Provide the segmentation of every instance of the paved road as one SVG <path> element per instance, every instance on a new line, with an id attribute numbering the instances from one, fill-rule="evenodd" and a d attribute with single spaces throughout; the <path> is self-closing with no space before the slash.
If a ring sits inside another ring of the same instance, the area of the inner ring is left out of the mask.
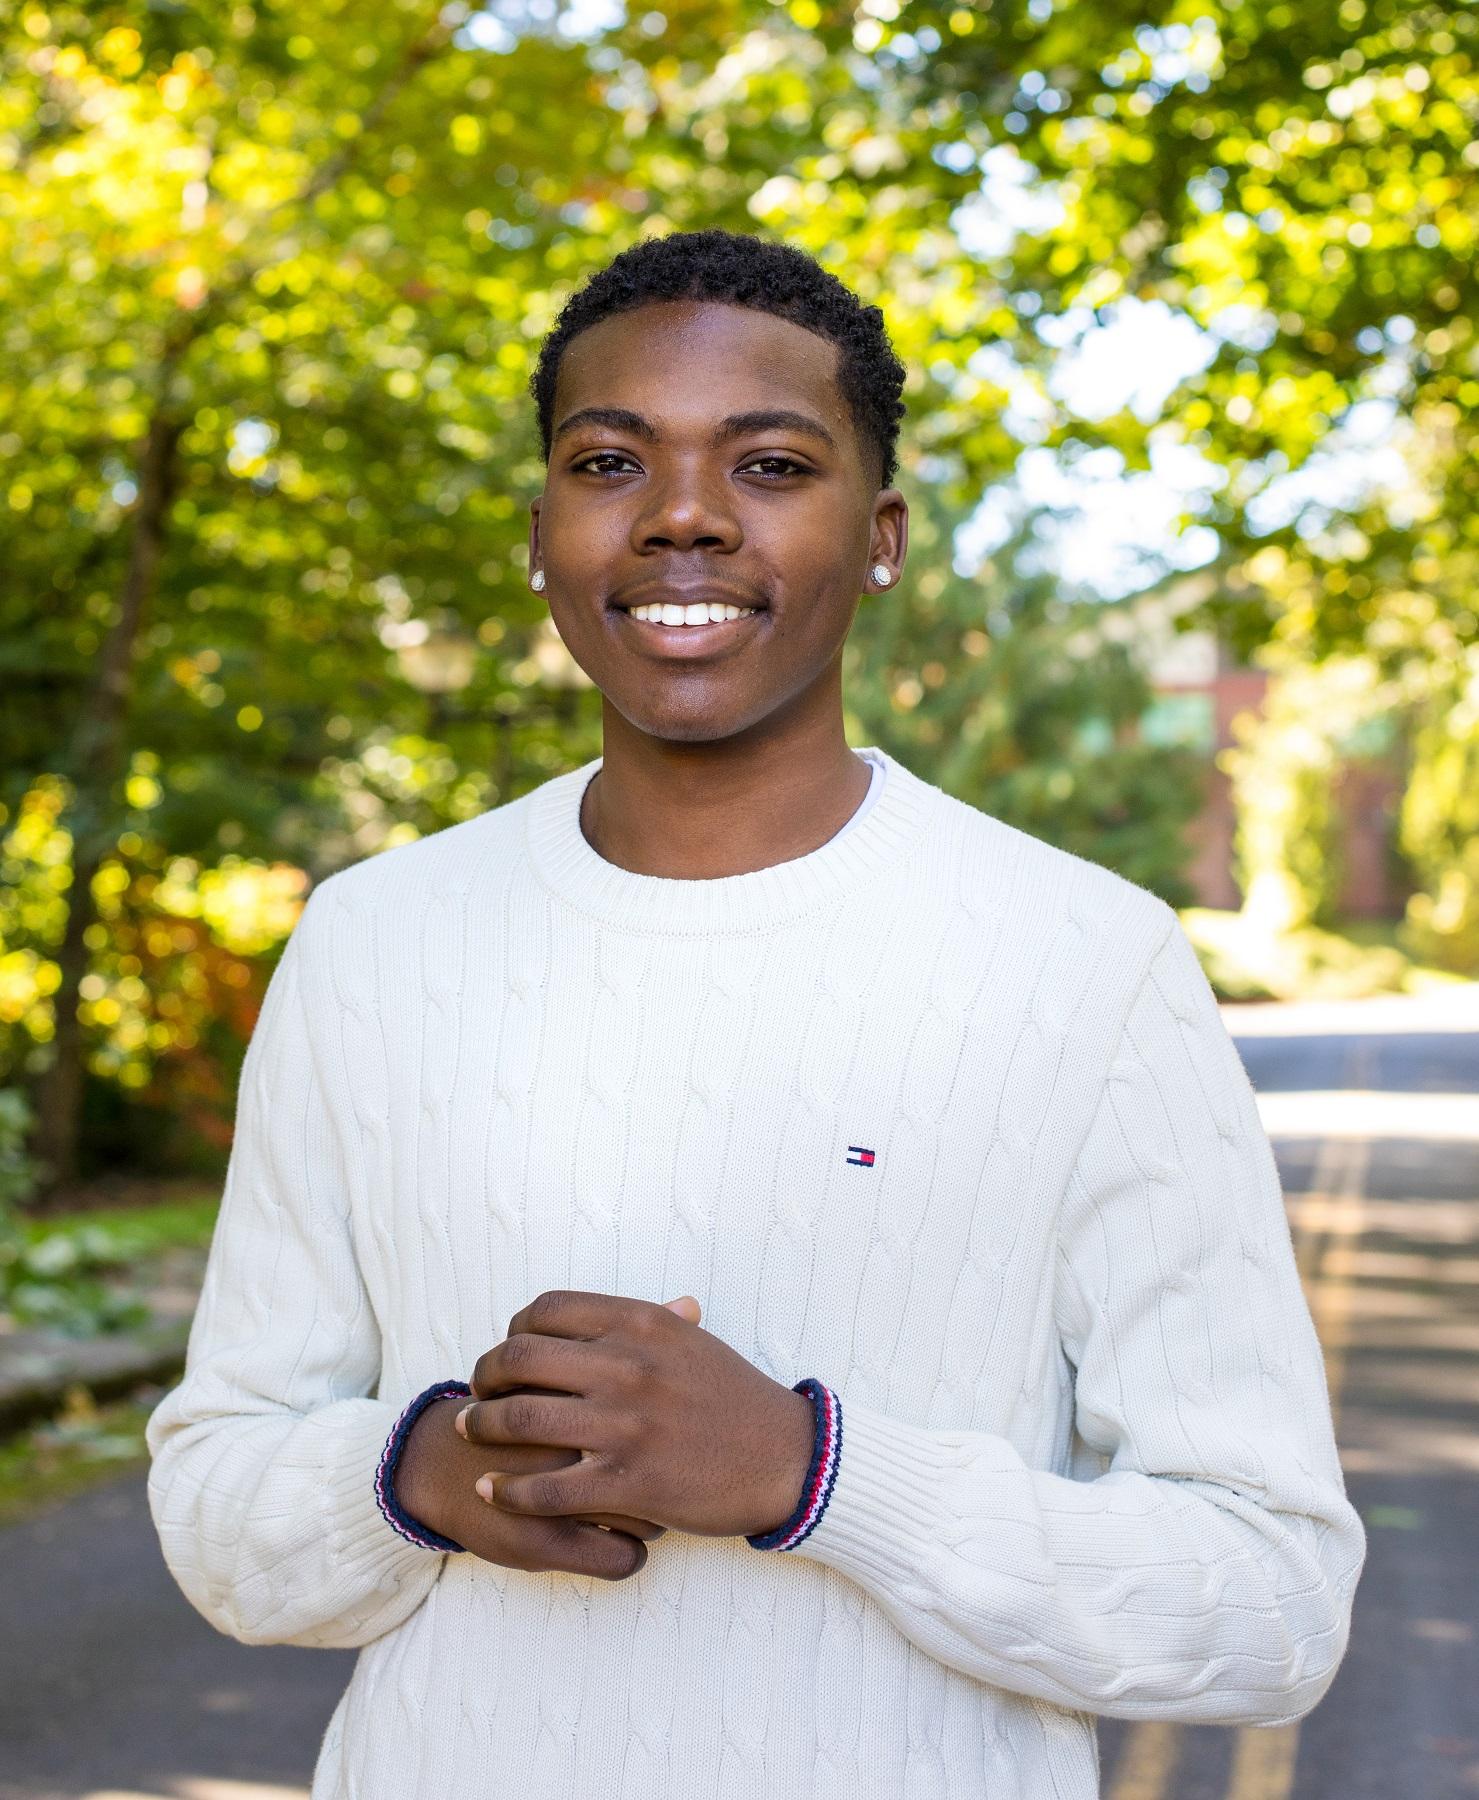
<path id="1" fill-rule="evenodd" d="M 306 1792 L 319 1739 L 354 1665 L 354 1652 L 244 1646 L 216 1632 L 185 1602 L 163 1564 L 139 1475 L 94 1488 L 44 1516 L 0 1533 L 0 1791 L 3 1800 L 79 1800 L 83 1797 L 163 1796 L 171 1800 L 275 1800 Z"/>
<path id="2" fill-rule="evenodd" d="M 1301 1724 L 1271 1731 L 1102 1722 L 1103 1800 L 1474 1800 L 1479 1794 L 1479 1096 L 1479 1009 L 1403 1001 L 1352 1008 L 1245 1008 L 1228 1013 L 1278 1154 L 1302 1276 L 1325 1353 L 1348 1490 L 1367 1524 L 1370 1546 L 1347 1657 L 1326 1700 Z M 0 1536 L 0 1800 L 289 1800 L 304 1793 L 321 1732 L 353 1665 L 352 1653 L 242 1647 L 216 1633 L 187 1606 L 162 1568 L 139 1477 L 131 1475 Z"/>
<path id="3" fill-rule="evenodd" d="M 1347 1655 L 1326 1698 L 1303 1722 L 1272 1730 L 1101 1723 L 1102 1795 L 1111 1800 L 1473 1800 L 1479 1789 L 1479 1201 L 1479 1007 L 1448 1002 L 1227 1009 L 1277 1154 L 1303 1284 L 1322 1343 L 1347 1490 L 1367 1526 L 1369 1547 Z"/>

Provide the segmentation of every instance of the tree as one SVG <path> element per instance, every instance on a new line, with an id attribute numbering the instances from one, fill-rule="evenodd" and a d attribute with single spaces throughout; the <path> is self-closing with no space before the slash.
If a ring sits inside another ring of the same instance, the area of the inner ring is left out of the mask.
<path id="1" fill-rule="evenodd" d="M 559 208 L 532 201 L 523 167 L 556 166 L 569 146 L 568 119 L 583 115 L 590 74 L 577 50 L 531 39 L 501 60 L 456 41 L 457 8 L 404 7 L 398 32 L 362 3 L 320 8 L 307 38 L 290 9 L 26 11 L 6 44 L 2 110 L 10 147 L 3 291 L 8 525 L 0 523 L 7 684 L 3 748 L 9 811 L 42 772 L 61 776 L 73 877 L 58 961 L 53 1058 L 40 1079 L 40 1152 L 60 1179 L 73 1170 L 81 1086 L 79 999 L 100 873 L 144 813 L 153 837 L 180 855 L 304 850 L 339 820 L 323 772 L 335 751 L 423 723 L 424 700 L 396 676 L 386 628 L 434 605 L 509 648 L 479 683 L 481 744 L 467 746 L 467 765 L 527 774 L 497 738 L 527 726 L 537 750 L 553 722 L 508 675 L 543 610 L 521 588 L 516 491 L 534 476 L 523 396 L 532 339 L 547 320 L 543 271 L 561 260 Z M 500 793 L 448 782 L 451 817 Z M 594 164 L 621 119 L 595 113 Z M 496 100 L 479 118 L 457 107 Z M 489 483 L 490 461 L 512 481 Z"/>
<path id="2" fill-rule="evenodd" d="M 1144 742 L 1137 727 L 1153 696 L 1128 646 L 1105 633 L 1105 610 L 1089 598 L 1067 594 L 1046 574 L 1026 572 L 1033 529 L 1027 520 L 978 572 L 963 578 L 949 564 L 955 519 L 928 490 L 911 512 L 911 557 L 917 543 L 924 568 L 895 595 L 868 596 L 844 653 L 851 722 L 863 741 L 876 742 L 913 767 L 927 768 L 938 785 L 1009 824 L 1110 868 L 1180 906 L 1193 899 L 1184 872 L 1191 852 L 1182 834 L 1200 808 L 1207 767 L 1193 751 Z"/>
<path id="3" fill-rule="evenodd" d="M 1423 626 L 1435 607 L 1467 642 L 1479 633 L 1472 597 L 1479 524 L 1474 321 L 1479 305 L 1473 250 L 1479 223 L 1479 15 L 1462 0 L 1359 0 L 1303 11 L 1265 0 L 1200 0 L 1055 8 L 1034 0 L 995 0 L 991 6 L 888 2 L 864 9 L 809 7 L 834 54 L 863 51 L 891 96 L 893 113 L 925 127 L 891 136 L 892 179 L 908 192 L 937 157 L 955 166 L 1019 157 L 1040 184 L 1041 220 L 977 262 L 978 300 L 945 358 L 963 363 L 993 335 L 1038 387 L 1064 342 L 1106 321 L 1123 301 L 1161 302 L 1211 333 L 1211 361 L 1168 396 L 1165 418 L 1227 473 L 1212 521 L 1232 545 L 1286 551 L 1284 572 L 1267 556 L 1214 617 L 1248 648 L 1280 630 L 1310 652 L 1359 648 L 1391 626 L 1393 606 L 1411 615 L 1406 648 L 1424 653 Z M 1268 502 L 1280 478 L 1320 460 L 1361 401 L 1401 414 L 1408 491 L 1355 497 L 1347 507 Z M 1050 443 L 1111 443 L 1141 465 L 1154 418 L 1078 419 L 1051 401 Z"/>
<path id="4" fill-rule="evenodd" d="M 524 507 L 541 475 L 525 387 L 538 341 L 577 279 L 643 233 L 714 224 L 784 235 L 815 250 L 883 311 L 910 370 L 905 479 L 960 517 L 1035 436 L 1068 459 L 1100 443 L 1143 466 L 1154 418 L 1079 419 L 1049 390 L 1058 344 L 1127 301 L 1160 301 L 1212 333 L 1212 360 L 1171 394 L 1160 422 L 1226 472 L 1210 516 L 1234 562 L 1217 621 L 1239 639 L 1434 660 L 1476 641 L 1473 453 L 1474 13 L 1457 1 L 1353 0 L 1310 16 L 1264 0 L 1053 9 L 1036 0 L 981 5 L 671 0 L 582 42 L 549 7 L 326 0 L 324 4 L 24 0 L 0 21 L 0 615 L 0 805 L 9 819 L 49 779 L 71 874 L 57 965 L 39 1147 L 59 1175 L 72 1167 L 87 1028 L 78 1007 L 105 871 L 131 855 L 301 857 L 373 848 L 376 788 L 420 830 L 524 791 L 596 730 L 596 700 L 530 673 L 545 615 L 523 584 Z M 1356 403 L 1383 396 L 1408 419 L 1407 488 L 1268 522 L 1270 490 L 1322 456 Z M 399 674 L 397 634 L 442 620 L 477 638 L 487 652 L 455 715 L 441 722 Z M 1010 193 L 1038 208 L 984 244 L 979 227 Z M 1030 429 L 1007 406 L 1025 390 L 1041 402 Z"/>
<path id="5" fill-rule="evenodd" d="M 583 705 L 568 689 L 545 701 L 526 669 L 543 612 L 523 584 L 524 500 L 540 479 L 525 388 L 535 348 L 575 273 L 661 221 L 654 195 L 684 196 L 692 215 L 751 224 L 745 204 L 781 140 L 804 137 L 804 81 L 776 70 L 790 97 L 781 123 L 759 118 L 733 168 L 713 184 L 681 118 L 663 125 L 664 93 L 715 59 L 711 30 L 741 23 L 744 9 L 672 4 L 655 39 L 645 20 L 595 49 L 525 20 L 518 34 L 466 29 L 467 7 L 336 0 L 313 13 L 270 1 L 252 7 L 27 5 L 11 20 L 0 64 L 3 334 L 0 552 L 14 576 L 0 601 L 5 676 L 15 696 L 2 725 L 7 816 L 40 779 L 59 778 L 56 829 L 70 839 L 70 894 L 58 946 L 50 1060 L 39 1074 L 40 1151 L 58 1180 L 75 1168 L 85 1032 L 78 1006 L 103 883 L 131 839 L 144 855 L 301 854 L 345 838 L 343 813 L 366 795 L 366 756 L 429 722 L 385 650 L 399 628 L 441 614 L 492 649 L 462 707 L 442 819 L 509 797 L 546 773 Z"/>

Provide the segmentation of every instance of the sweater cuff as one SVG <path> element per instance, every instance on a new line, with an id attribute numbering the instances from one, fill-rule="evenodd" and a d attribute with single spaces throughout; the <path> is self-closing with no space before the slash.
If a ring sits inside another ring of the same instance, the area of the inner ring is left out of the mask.
<path id="1" fill-rule="evenodd" d="M 466 1547 L 436 1532 L 416 1519 L 402 1508 L 395 1495 L 394 1477 L 412 1427 L 426 1407 L 445 1397 L 471 1395 L 471 1387 L 463 1381 L 447 1380 L 429 1387 L 413 1398 L 398 1418 L 384 1446 L 376 1471 L 374 1485 L 376 1501 L 382 1516 L 403 1539 L 421 1547 L 440 1552 L 463 1552 Z"/>
<path id="2" fill-rule="evenodd" d="M 842 1411 L 839 1396 L 815 1378 L 805 1378 L 793 1386 L 793 1391 L 804 1394 L 812 1402 L 815 1424 L 814 1445 L 799 1504 L 792 1516 L 771 1532 L 746 1536 L 746 1543 L 759 1550 L 788 1550 L 796 1548 L 816 1527 L 827 1508 L 837 1477 L 842 1441 Z"/>
<path id="3" fill-rule="evenodd" d="M 841 1466 L 831 1502 L 806 1546 L 806 1555 L 864 1584 L 922 1596 L 919 1584 L 958 1522 L 941 1503 L 952 1474 L 967 1456 L 983 1475 L 1020 1472 L 1022 1460 L 1007 1442 L 913 1425 L 852 1401 L 848 1408 L 848 1456 Z"/>

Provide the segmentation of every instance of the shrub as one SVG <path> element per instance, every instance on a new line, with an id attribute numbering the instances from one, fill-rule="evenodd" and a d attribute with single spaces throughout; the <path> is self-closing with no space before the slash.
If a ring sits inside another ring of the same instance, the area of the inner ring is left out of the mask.
<path id="1" fill-rule="evenodd" d="M 21 1223 L 21 1212 L 39 1182 L 39 1165 L 23 1149 L 33 1122 L 33 1111 L 23 1091 L 0 1088 L 0 1317 L 8 1316 L 16 1325 L 47 1327 L 80 1337 L 133 1325 L 148 1317 L 143 1305 L 111 1290 L 99 1279 L 101 1272 L 127 1261 L 128 1242 L 96 1226 L 30 1234 Z"/>

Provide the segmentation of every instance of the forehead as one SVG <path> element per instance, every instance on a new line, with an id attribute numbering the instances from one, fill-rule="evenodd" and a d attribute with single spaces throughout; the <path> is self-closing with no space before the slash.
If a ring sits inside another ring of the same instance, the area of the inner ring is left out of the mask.
<path id="1" fill-rule="evenodd" d="M 706 425 L 727 413 L 784 405 L 813 411 L 844 442 L 853 442 L 851 416 L 838 384 L 839 346 L 797 324 L 762 311 L 718 302 L 658 301 L 606 317 L 571 340 L 561 358 L 557 377 L 553 425 L 571 411 L 591 405 L 626 406 L 676 430 Z"/>

